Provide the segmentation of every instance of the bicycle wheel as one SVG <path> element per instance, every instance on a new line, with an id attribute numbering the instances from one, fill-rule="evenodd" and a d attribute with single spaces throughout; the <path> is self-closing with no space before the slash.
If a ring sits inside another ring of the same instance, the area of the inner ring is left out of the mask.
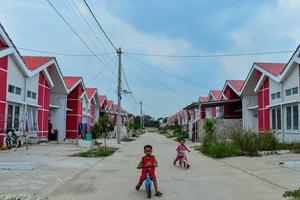
<path id="1" fill-rule="evenodd" d="M 151 190 L 150 183 L 146 183 L 145 186 L 148 199 L 152 198 L 151 197 Z"/>
<path id="2" fill-rule="evenodd" d="M 10 138 L 6 138 L 6 145 L 9 150 L 13 147 L 13 144 Z"/>

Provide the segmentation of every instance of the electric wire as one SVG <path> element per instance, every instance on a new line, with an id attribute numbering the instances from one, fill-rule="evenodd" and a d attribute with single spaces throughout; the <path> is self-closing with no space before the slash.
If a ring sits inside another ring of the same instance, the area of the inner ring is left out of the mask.
<path id="1" fill-rule="evenodd" d="M 130 60 L 133 64 L 134 62 L 134 65 L 149 76 L 153 79 L 157 81 L 166 88 L 174 93 L 178 96 L 188 101 L 192 101 L 191 100 L 187 98 L 183 95 L 179 93 L 175 90 L 170 87 L 159 79 L 157 78 L 153 75 L 147 71 L 143 68 L 138 65 L 137 62 L 129 57 L 127 57 L 129 61 Z"/>
<path id="2" fill-rule="evenodd" d="M 159 69 L 159 68 L 152 65 L 144 62 L 134 57 L 124 53 L 124 55 L 125 55 L 144 65 L 152 68 L 153 69 L 154 69 L 160 72 L 168 75 L 180 80 L 187 82 L 191 84 L 196 85 L 203 88 L 210 89 L 211 89 L 211 87 L 195 82 L 179 76 L 169 72 Z"/>
<path id="3" fill-rule="evenodd" d="M 116 47 L 108 36 L 104 30 L 95 16 L 93 12 L 90 7 L 86 1 L 87 0 L 83 0 L 86 6 L 96 22 L 98 26 L 104 35 L 107 40 L 108 40 L 110 44 L 114 49 L 115 50 L 117 51 L 117 48 Z"/>
<path id="4" fill-rule="evenodd" d="M 144 53 L 128 52 L 126 51 L 125 53 L 127 54 L 140 56 L 157 57 L 177 58 L 211 58 L 224 57 L 228 57 L 247 56 L 263 55 L 280 54 L 292 53 L 295 51 L 289 50 L 286 51 L 272 51 L 260 52 L 244 53 L 240 53 L 222 54 L 212 54 L 194 55 L 181 55 L 163 54 L 148 54 Z"/>

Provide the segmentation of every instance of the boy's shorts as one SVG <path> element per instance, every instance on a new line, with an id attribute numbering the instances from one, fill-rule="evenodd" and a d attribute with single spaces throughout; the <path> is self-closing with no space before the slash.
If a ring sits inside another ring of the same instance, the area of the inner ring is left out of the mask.
<path id="1" fill-rule="evenodd" d="M 144 181 L 146 178 L 146 173 L 142 173 L 140 177 L 140 182 Z M 150 179 L 152 180 L 156 180 L 156 176 L 154 172 L 152 174 L 150 171 L 149 176 L 150 174 Z"/>

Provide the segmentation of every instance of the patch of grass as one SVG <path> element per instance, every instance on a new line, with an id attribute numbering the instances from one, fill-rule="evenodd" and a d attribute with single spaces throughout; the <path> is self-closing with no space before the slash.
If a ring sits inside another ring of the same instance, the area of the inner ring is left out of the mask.
<path id="1" fill-rule="evenodd" d="M 221 158 L 238 156 L 240 155 L 240 151 L 239 147 L 235 144 L 221 143 L 212 143 L 206 146 L 203 146 L 195 148 L 195 149 L 200 151 L 205 155 L 215 158 Z"/>
<path id="2" fill-rule="evenodd" d="M 0 200 L 39 200 L 39 198 L 35 195 L 31 196 L 27 195 L 13 194 L 0 194 Z"/>
<path id="3" fill-rule="evenodd" d="M 136 140 L 133 138 L 128 138 L 126 137 L 121 140 L 123 142 L 130 142 Z"/>
<path id="4" fill-rule="evenodd" d="M 95 148 L 85 152 L 81 152 L 73 155 L 73 156 L 80 157 L 92 158 L 99 157 L 106 157 L 111 156 L 114 152 L 118 150 L 118 148 L 111 147 L 107 147 L 105 151 L 105 148 L 103 147 L 97 147 Z"/>
<path id="5" fill-rule="evenodd" d="M 283 197 L 296 200 L 300 200 L 300 188 L 299 188 L 295 190 L 285 191 L 285 194 L 284 192 Z"/>

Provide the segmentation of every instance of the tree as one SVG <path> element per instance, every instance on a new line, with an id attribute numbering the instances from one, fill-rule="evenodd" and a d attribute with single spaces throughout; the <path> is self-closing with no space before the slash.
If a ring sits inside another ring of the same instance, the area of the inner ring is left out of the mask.
<path id="1" fill-rule="evenodd" d="M 104 138 L 105 148 L 105 152 L 106 150 L 106 142 L 107 138 L 114 129 L 114 123 L 110 121 L 109 120 L 108 116 L 109 115 L 105 114 L 101 117 L 100 118 L 98 122 L 97 122 L 99 125 L 99 130 L 102 135 L 102 137 Z"/>

